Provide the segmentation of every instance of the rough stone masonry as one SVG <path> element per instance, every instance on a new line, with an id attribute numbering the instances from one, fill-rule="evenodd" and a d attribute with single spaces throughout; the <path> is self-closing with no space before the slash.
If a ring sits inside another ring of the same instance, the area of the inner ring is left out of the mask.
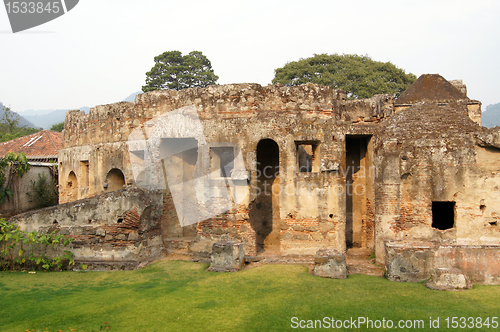
<path id="1" fill-rule="evenodd" d="M 378 95 L 369 99 L 347 100 L 344 91 L 313 84 L 290 87 L 280 85 L 236 84 L 171 91 L 155 91 L 138 95 L 135 101 L 93 107 L 88 114 L 80 111 L 67 112 L 63 134 L 63 148 L 59 153 L 60 206 L 51 208 L 43 213 L 56 214 L 62 209 L 68 212 L 54 225 L 78 238 L 91 220 L 96 227 L 79 245 L 79 259 L 100 259 L 104 261 L 141 260 L 127 255 L 100 255 L 119 246 L 138 246 L 138 253 L 148 253 L 150 260 L 158 257 L 160 249 L 182 249 L 192 254 L 209 256 L 214 243 L 221 241 L 242 242 L 245 256 L 271 255 L 309 257 L 324 249 L 345 253 L 348 248 L 366 248 L 374 251 L 378 263 L 389 267 L 394 280 L 404 280 L 408 266 L 427 277 L 435 268 L 481 269 L 480 259 L 472 259 L 486 249 L 498 262 L 500 238 L 500 134 L 498 129 L 487 129 L 480 125 L 480 102 L 469 99 L 461 82 L 449 82 L 439 75 L 423 75 L 395 101 L 391 95 Z M 84 211 L 93 208 L 88 199 L 102 200 L 109 195 L 125 188 L 146 199 L 130 204 L 131 195 L 115 194 L 125 208 L 108 208 L 90 219 Z M 130 211 L 137 211 L 134 233 L 109 231 L 102 226 L 120 228 Z M 411 260 L 416 246 L 427 246 L 422 255 L 435 257 L 424 268 Z M 470 278 L 482 283 L 498 283 L 500 270 L 487 271 L 495 276 Z M 451 245 L 455 255 L 453 260 L 438 259 L 436 252 Z M 24 214 L 15 219 L 22 224 L 35 224 L 36 214 Z M 78 213 L 72 212 L 75 206 L 81 207 Z"/>

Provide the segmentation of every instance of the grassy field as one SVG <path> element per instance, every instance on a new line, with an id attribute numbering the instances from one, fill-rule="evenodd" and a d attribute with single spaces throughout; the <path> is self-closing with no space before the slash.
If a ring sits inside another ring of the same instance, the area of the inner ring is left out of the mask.
<path id="1" fill-rule="evenodd" d="M 113 272 L 39 272 L 32 274 L 25 272 L 0 272 L 0 331 L 127 331 L 277 331 L 308 330 L 299 327 L 314 324 L 314 320 L 321 320 L 321 329 L 316 321 L 317 330 L 343 330 L 327 328 L 325 321 L 339 325 L 340 320 L 356 320 L 364 316 L 372 321 L 373 326 L 354 324 L 347 331 L 385 330 L 376 328 L 378 323 L 388 325 L 391 319 L 394 330 L 401 319 L 408 328 L 416 319 L 424 322 L 422 329 L 407 328 L 401 329 L 410 331 L 447 330 L 446 317 L 453 317 L 480 317 L 484 320 L 489 317 L 490 328 L 475 321 L 472 328 L 459 328 L 464 321 L 457 320 L 458 328 L 449 331 L 499 331 L 500 327 L 494 328 L 492 317 L 500 316 L 500 286 L 475 286 L 473 290 L 458 292 L 431 291 L 420 284 L 390 282 L 382 278 L 355 274 L 344 280 L 323 279 L 309 275 L 306 267 L 289 265 L 265 265 L 230 274 L 205 272 L 206 264 L 177 261 L 161 261 L 140 270 Z M 439 317 L 439 329 L 430 329 L 430 317 L 435 322 Z M 471 320 L 464 322 L 472 327 Z"/>

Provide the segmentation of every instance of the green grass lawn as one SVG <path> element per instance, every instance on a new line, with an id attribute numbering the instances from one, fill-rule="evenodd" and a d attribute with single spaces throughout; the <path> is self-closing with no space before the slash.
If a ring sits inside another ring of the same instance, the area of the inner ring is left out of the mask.
<path id="1" fill-rule="evenodd" d="M 461 292 L 432 291 L 419 284 L 391 282 L 381 278 L 362 275 L 353 275 L 344 280 L 323 279 L 309 275 L 306 267 L 294 265 L 265 265 L 235 273 L 221 273 L 205 272 L 206 264 L 177 261 L 161 261 L 140 270 L 113 272 L 39 272 L 32 274 L 25 272 L 0 272 L 1 313 L 0 318 L 0 331 L 91 331 L 108 330 L 104 322 L 111 327 L 109 331 L 276 331 L 307 330 L 293 327 L 298 325 L 307 326 L 307 320 L 322 320 L 326 317 L 341 321 L 366 317 L 373 321 L 392 320 L 395 325 L 400 320 L 424 320 L 424 329 L 398 329 L 412 331 L 439 330 L 429 328 L 429 319 L 439 319 L 440 331 L 447 330 L 445 318 L 450 317 L 479 317 L 483 319 L 500 316 L 500 286 L 474 286 L 473 290 Z M 499 331 L 500 327 L 494 327 L 453 329 L 449 331 Z M 347 330 L 354 331 L 385 330 L 358 325 Z M 317 330 L 341 330 L 322 327 Z"/>

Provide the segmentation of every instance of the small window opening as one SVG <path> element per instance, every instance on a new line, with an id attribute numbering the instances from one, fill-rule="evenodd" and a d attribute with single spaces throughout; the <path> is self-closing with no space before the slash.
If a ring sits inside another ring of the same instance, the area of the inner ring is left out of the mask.
<path id="1" fill-rule="evenodd" d="M 123 218 L 118 218 L 117 223 L 122 223 L 123 222 Z"/>
<path id="2" fill-rule="evenodd" d="M 80 168 L 81 186 L 84 187 L 89 187 L 89 162 L 87 161 L 80 161 Z"/>
<path id="3" fill-rule="evenodd" d="M 493 221 L 488 223 L 491 225 L 492 226 L 497 226 L 497 221 Z"/>
<path id="4" fill-rule="evenodd" d="M 56 220 L 54 220 L 53 224 L 58 224 L 58 221 Z"/>
<path id="5" fill-rule="evenodd" d="M 318 144 L 309 142 L 297 142 L 297 162 L 298 172 L 308 172 L 306 173 L 314 172 L 318 172 L 318 164 L 319 160 L 317 155 L 318 151 Z"/>
<path id="6" fill-rule="evenodd" d="M 214 170 L 220 169 L 220 177 L 231 177 L 231 173 L 234 168 L 234 147 L 212 147 L 212 164 Z"/>
<path id="7" fill-rule="evenodd" d="M 444 230 L 448 229 L 453 228 L 455 219 L 455 202 L 447 201 L 433 201 L 432 204 L 432 227 L 440 230 Z"/>
<path id="8" fill-rule="evenodd" d="M 329 214 L 329 218 L 333 218 L 333 214 Z"/>

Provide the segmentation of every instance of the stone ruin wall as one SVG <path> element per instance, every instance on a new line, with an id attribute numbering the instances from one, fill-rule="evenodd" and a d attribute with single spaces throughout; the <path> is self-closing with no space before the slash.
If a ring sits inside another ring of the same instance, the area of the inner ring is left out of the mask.
<path id="1" fill-rule="evenodd" d="M 257 254 L 255 225 L 252 225 L 251 207 L 257 196 L 248 186 L 255 188 L 257 154 L 257 145 L 261 139 L 272 139 L 279 147 L 279 168 L 289 171 L 279 175 L 279 182 L 291 195 L 283 191 L 276 198 L 279 202 L 279 214 L 275 218 L 273 229 L 279 229 L 278 240 L 281 254 L 314 254 L 319 248 L 330 247 L 345 250 L 345 197 L 336 193 L 344 187 L 345 180 L 340 169 L 345 161 L 345 133 L 372 135 L 375 128 L 374 124 L 393 114 L 392 97 L 382 95 L 360 101 L 346 101 L 343 91 L 310 84 L 298 87 L 271 86 L 263 87 L 257 84 L 239 84 L 196 89 L 188 89 L 181 92 L 172 91 L 152 92 L 138 96 L 135 103 L 119 103 L 93 108 L 87 116 L 82 112 L 70 112 L 67 116 L 63 139 L 64 148 L 60 153 L 60 182 L 65 186 L 60 192 L 61 203 L 100 194 L 107 191 L 103 186 L 107 173 L 114 168 L 123 172 L 126 185 L 134 185 L 134 179 L 130 166 L 130 156 L 125 142 L 134 128 L 160 115 L 185 106 L 194 105 L 202 123 L 207 142 L 226 142 L 236 144 L 241 150 L 244 162 L 244 170 L 251 170 L 250 182 L 239 190 L 248 191 L 248 198 L 242 203 L 225 213 L 200 222 L 197 227 L 180 227 L 169 189 L 164 192 L 162 221 L 163 237 L 169 245 L 183 246 L 182 241 L 176 243 L 175 238 L 192 237 L 196 235 L 198 240 L 191 246 L 194 251 L 209 251 L 213 242 L 222 239 L 236 239 L 244 241 L 247 255 Z M 301 173 L 296 171 L 296 142 L 318 142 L 321 147 L 319 165 L 315 172 Z M 364 223 L 364 246 L 373 247 L 373 207 L 369 207 Z M 72 171 L 77 178 L 76 185 L 68 186 L 68 175 Z M 350 129 L 352 121 L 361 126 Z M 301 189 L 309 187 L 314 190 Z"/>
<path id="2" fill-rule="evenodd" d="M 161 220 L 162 236 L 165 245 L 181 248 L 186 245 L 183 238 L 198 239 L 190 244 L 190 251 L 208 252 L 216 240 L 233 239 L 243 241 L 246 255 L 257 255 L 257 233 L 251 219 L 256 203 L 256 193 L 248 188 L 255 187 L 258 142 L 264 139 L 272 139 L 279 147 L 279 167 L 293 171 L 280 173 L 278 181 L 281 187 L 288 187 L 292 195 L 281 191 L 277 198 L 280 213 L 273 217 L 273 228 L 278 230 L 279 250 L 281 254 L 313 255 L 320 248 L 346 249 L 346 197 L 335 194 L 345 187 L 346 145 L 347 140 L 366 140 L 364 157 L 358 163 L 376 168 L 376 174 L 363 180 L 367 192 L 362 197 L 353 199 L 354 210 L 360 212 L 361 224 L 354 230 L 362 247 L 375 249 L 378 262 L 385 263 L 385 241 L 433 241 L 441 243 L 452 243 L 488 245 L 499 241 L 497 201 L 500 182 L 498 174 L 500 143 L 499 135 L 470 121 L 470 104 L 438 105 L 428 103 L 394 111 L 394 102 L 391 97 L 383 95 L 363 100 L 348 101 L 342 92 L 326 87 L 311 85 L 290 88 L 278 85 L 265 87 L 255 84 L 241 84 L 187 90 L 154 92 L 139 95 L 134 103 L 120 103 L 95 107 L 87 116 L 81 112 L 71 112 L 67 116 L 63 139 L 64 148 L 60 153 L 60 183 L 67 183 L 68 173 L 74 172 L 78 180 L 85 178 L 82 170 L 88 172 L 88 188 L 80 183 L 60 190 L 61 202 L 98 195 L 110 189 L 104 187 L 109 170 L 118 169 L 124 174 L 124 185 L 135 185 L 126 139 L 134 128 L 160 115 L 193 104 L 202 122 L 207 142 L 226 142 L 240 146 L 244 162 L 243 169 L 250 171 L 249 183 L 237 187 L 247 198 L 227 212 L 201 221 L 197 226 L 180 227 L 169 187 L 163 192 Z M 296 172 L 296 141 L 318 142 L 320 159 L 317 172 L 305 173 Z M 440 230 L 432 227 L 432 201 L 455 202 L 455 224 L 452 229 Z M 210 166 L 210 159 L 197 165 L 199 173 Z M 225 183 L 211 182 L 215 191 Z M 199 155 L 209 150 L 208 145 L 200 148 Z M 88 161 L 88 170 L 82 165 L 82 161 Z M 318 187 L 311 192 L 302 188 Z"/>
<path id="3" fill-rule="evenodd" d="M 162 252 L 161 227 L 159 221 L 159 212 L 154 200 L 162 199 L 159 195 L 145 194 L 141 189 L 128 187 L 129 188 L 80 200 L 74 203 L 68 203 L 24 213 L 13 217 L 10 221 L 18 224 L 21 230 L 29 232 L 36 231 L 43 233 L 49 233 L 56 231 L 60 234 L 73 238 L 73 242 L 67 247 L 60 246 L 37 248 L 24 248 L 28 254 L 33 250 L 44 250 L 39 253 L 50 257 L 63 254 L 64 249 L 73 252 L 76 263 L 75 269 L 80 269 L 82 264 L 87 265 L 90 270 L 134 269 L 160 257 Z"/>
<path id="4" fill-rule="evenodd" d="M 377 261 L 383 262 L 385 253 L 384 241 L 392 241 L 450 243 L 465 245 L 491 245 L 500 243 L 500 229 L 497 225 L 500 209 L 496 203 L 500 198 L 500 177 L 498 173 L 500 165 L 500 146 L 481 147 L 480 137 L 487 136 L 490 130 L 479 126 L 468 117 L 468 111 L 466 105 L 446 105 L 440 106 L 423 104 L 414 106 L 398 113 L 384 124 L 385 129 L 378 141 L 376 163 L 380 172 L 376 181 L 378 188 L 376 196 L 376 233 L 380 235 L 376 244 Z M 454 222 L 451 228 L 442 230 L 433 225 L 433 202 L 448 202 L 453 204 Z"/>

